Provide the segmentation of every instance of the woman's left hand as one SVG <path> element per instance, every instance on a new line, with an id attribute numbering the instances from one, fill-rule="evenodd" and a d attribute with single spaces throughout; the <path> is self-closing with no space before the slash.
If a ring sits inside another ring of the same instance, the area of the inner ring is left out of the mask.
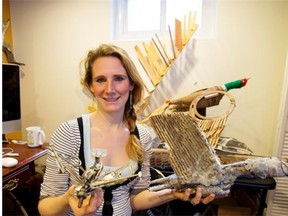
<path id="1" fill-rule="evenodd" d="M 192 198 L 190 198 L 191 190 L 189 187 L 188 189 L 184 190 L 186 191 L 181 193 L 179 192 L 174 192 L 174 194 L 177 198 L 182 200 L 183 201 L 190 201 L 192 205 L 196 205 L 200 203 L 201 201 L 203 204 L 207 204 L 214 200 L 215 196 L 215 194 L 211 194 L 203 198 L 202 197 L 202 189 L 197 187 L 195 196 Z"/>

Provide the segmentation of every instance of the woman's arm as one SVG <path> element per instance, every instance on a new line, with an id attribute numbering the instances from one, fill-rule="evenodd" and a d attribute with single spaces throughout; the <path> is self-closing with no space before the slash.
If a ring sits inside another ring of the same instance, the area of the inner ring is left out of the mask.
<path id="1" fill-rule="evenodd" d="M 67 172 L 59 172 L 59 167 L 54 152 L 51 147 L 48 150 L 46 162 L 46 168 L 45 172 L 41 186 L 40 196 L 40 200 L 38 207 L 39 211 L 41 215 L 62 215 L 66 213 L 70 210 L 67 197 L 67 192 L 71 184 L 76 184 L 77 182 L 72 180 Z M 77 148 L 80 141 L 80 136 L 77 140 L 74 132 L 78 126 L 76 120 L 75 123 L 69 122 L 65 122 L 60 125 L 51 136 L 50 144 L 59 155 L 64 155 L 66 159 L 71 155 L 77 155 L 78 153 Z M 63 165 L 65 165 L 69 162 L 62 159 Z M 75 168 L 75 172 L 77 173 L 77 168 Z"/>
<path id="2" fill-rule="evenodd" d="M 55 197 L 48 197 L 43 199 L 39 201 L 38 208 L 40 214 L 43 215 L 66 215 L 70 209 L 70 207 L 65 193 L 59 196 Z"/>
<path id="3" fill-rule="evenodd" d="M 80 216 L 85 215 L 91 215 L 91 213 L 95 213 L 102 203 L 103 201 L 103 192 L 101 188 L 99 188 L 95 189 L 93 193 L 87 197 L 86 198 L 83 202 L 81 208 L 78 207 L 79 199 L 74 196 L 74 192 L 75 186 L 71 186 L 67 192 L 59 196 L 55 197 L 49 197 L 44 199 L 39 202 L 38 208 L 41 215 L 46 215 L 44 216 L 53 215 L 65 215 L 71 210 L 73 211 L 74 215 Z"/>
<path id="4" fill-rule="evenodd" d="M 202 198 L 202 193 L 201 188 L 197 188 L 197 190 L 194 198 L 189 199 L 189 197 L 191 193 L 191 189 L 186 189 L 184 193 L 177 192 L 172 189 L 166 189 L 159 191 L 155 192 L 151 192 L 147 190 L 143 191 L 140 193 L 136 195 L 132 195 L 130 196 L 132 209 L 135 211 L 143 210 L 152 208 L 174 200 L 179 199 L 183 201 L 190 201 L 192 205 L 195 205 L 201 203 L 206 204 L 210 202 L 215 198 L 215 194 L 210 194 L 210 195 L 204 198 Z"/>

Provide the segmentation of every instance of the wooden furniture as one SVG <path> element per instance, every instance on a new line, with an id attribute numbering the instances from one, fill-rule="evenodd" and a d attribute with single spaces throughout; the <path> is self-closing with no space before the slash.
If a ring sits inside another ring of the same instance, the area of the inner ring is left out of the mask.
<path id="1" fill-rule="evenodd" d="M 31 176 L 35 175 L 35 165 L 34 160 L 38 159 L 46 154 L 48 150 L 47 148 L 48 144 L 45 144 L 39 147 L 32 148 L 27 146 L 27 144 L 19 145 L 21 144 L 13 144 L 13 143 L 9 141 L 9 144 L 3 144 L 2 147 L 2 151 L 6 150 L 6 148 L 10 148 L 13 149 L 13 153 L 19 153 L 19 156 L 13 156 L 18 160 L 18 164 L 14 167 L 8 168 L 2 167 L 2 182 L 3 186 L 13 179 L 19 179 L 18 184 L 22 184 L 26 182 Z"/>
<path id="2" fill-rule="evenodd" d="M 9 144 L 2 144 L 2 152 L 6 152 L 13 149 L 13 153 L 18 153 L 20 156 L 12 156 L 18 160 L 18 164 L 14 167 L 8 168 L 2 167 L 2 183 L 3 191 L 2 189 L 3 198 L 2 202 L 3 210 L 2 215 L 33 215 L 37 216 L 40 215 L 37 207 L 39 199 L 40 189 L 40 185 L 43 180 L 42 174 L 36 173 L 35 168 L 35 161 L 46 154 L 48 150 L 47 148 L 48 144 L 45 144 L 39 147 L 32 148 L 27 146 L 27 144 L 14 144 L 9 140 Z M 8 182 L 10 181 L 13 182 L 12 184 Z"/>
<path id="3" fill-rule="evenodd" d="M 238 177 L 234 183 L 234 184 L 231 190 L 231 194 L 233 197 L 233 191 L 238 188 L 243 188 L 248 191 L 252 193 L 257 194 L 258 200 L 259 201 L 258 208 L 256 215 L 258 216 L 262 216 L 265 208 L 267 207 L 266 200 L 268 190 L 274 190 L 276 187 L 276 183 L 275 179 L 271 177 L 265 179 L 255 178 L 257 177 L 253 178 Z"/>

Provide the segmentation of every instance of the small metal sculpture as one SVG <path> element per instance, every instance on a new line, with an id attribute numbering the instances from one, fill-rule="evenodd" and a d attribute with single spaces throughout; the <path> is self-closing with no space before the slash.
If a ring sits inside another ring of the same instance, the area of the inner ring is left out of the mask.
<path id="1" fill-rule="evenodd" d="M 103 165 L 100 161 L 101 157 L 106 156 L 106 151 L 101 149 L 96 150 L 95 157 L 95 161 L 93 165 L 86 170 L 84 170 L 78 157 L 68 156 L 58 154 L 52 145 L 50 147 L 56 158 L 57 165 L 60 173 L 68 173 L 74 178 L 75 178 L 78 183 L 75 188 L 74 195 L 75 197 L 79 198 L 78 208 L 81 207 L 84 199 L 89 195 L 97 188 L 108 187 L 114 185 L 123 183 L 126 180 L 135 177 L 141 177 L 141 172 L 134 174 L 128 176 L 122 177 L 119 171 L 122 167 L 114 171 L 110 171 L 106 172 L 103 171 Z M 84 171 L 81 177 L 74 170 L 75 166 Z M 64 166 L 62 160 L 68 163 Z"/>

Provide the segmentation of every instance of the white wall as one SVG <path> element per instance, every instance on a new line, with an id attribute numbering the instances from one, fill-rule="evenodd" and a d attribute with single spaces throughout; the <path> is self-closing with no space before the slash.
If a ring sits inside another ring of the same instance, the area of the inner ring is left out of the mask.
<path id="1" fill-rule="evenodd" d="M 218 0 L 217 13 L 217 32 L 214 38 L 206 39 L 192 39 L 175 63 L 167 76 L 157 88 L 151 101 L 151 107 L 147 110 L 152 110 L 163 103 L 167 99 L 178 98 L 198 89 L 217 85 L 221 85 L 227 82 L 246 77 L 251 78 L 245 88 L 231 91 L 237 102 L 237 106 L 229 118 L 223 135 L 234 137 L 246 143 L 258 155 L 271 155 L 275 144 L 275 136 L 285 63 L 286 52 L 288 45 L 288 1 L 284 0 Z M 82 91 L 79 81 L 79 63 L 89 49 L 94 48 L 102 42 L 109 42 L 110 14 L 110 4 L 108 0 L 88 0 L 28 1 L 14 0 L 10 2 L 16 61 L 27 64 L 23 68 L 22 89 L 23 128 L 30 125 L 41 125 L 47 134 L 48 139 L 59 124 L 68 119 L 74 118 L 87 111 L 90 100 Z M 127 50 L 140 68 L 134 48 L 135 44 L 141 45 L 141 41 L 119 42 L 116 43 Z"/>

